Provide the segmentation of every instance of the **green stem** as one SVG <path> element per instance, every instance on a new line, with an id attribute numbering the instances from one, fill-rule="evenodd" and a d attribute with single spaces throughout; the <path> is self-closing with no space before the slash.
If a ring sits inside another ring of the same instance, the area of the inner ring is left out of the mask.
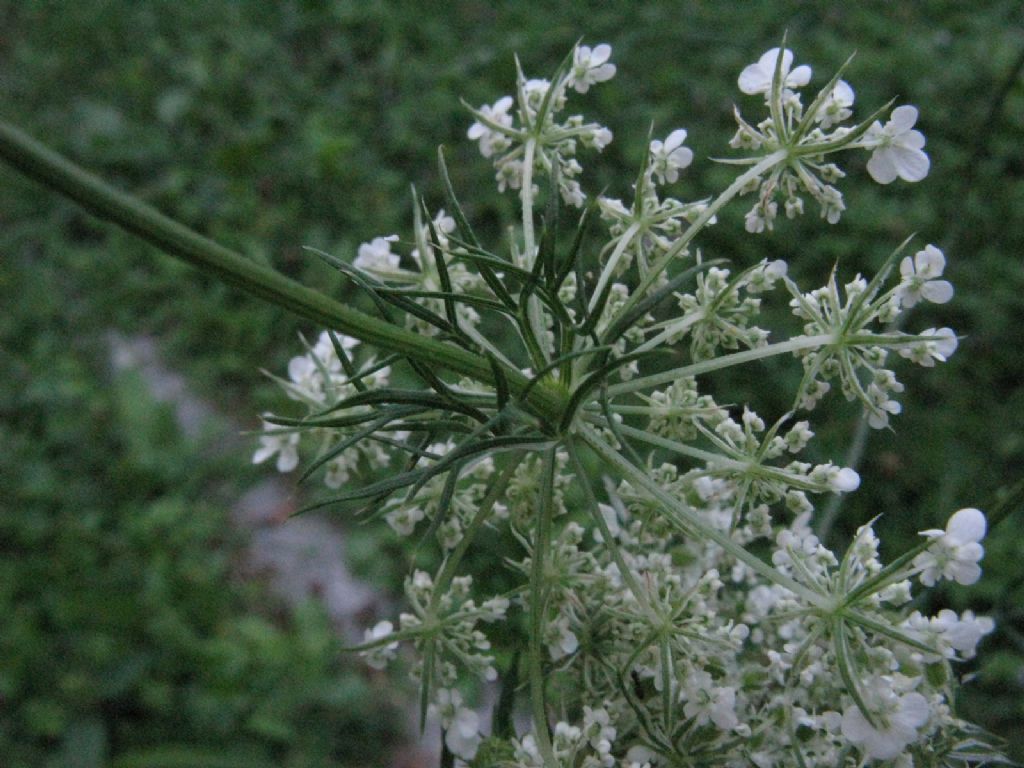
<path id="1" fill-rule="evenodd" d="M 550 547 L 556 449 L 552 448 L 545 452 L 542 467 L 537 508 L 537 518 L 530 573 L 529 647 L 528 652 L 530 693 L 535 736 L 538 748 L 547 766 L 553 768 L 557 765 L 551 743 L 545 701 L 545 689 L 543 671 L 543 656 L 544 650 L 543 635 L 546 600 L 547 563 Z"/>
<path id="2" fill-rule="evenodd" d="M 682 378 L 698 375 L 769 357 L 823 346 L 835 343 L 835 336 L 826 334 L 812 336 L 798 336 L 787 341 L 734 353 L 692 364 L 660 373 L 634 379 L 609 387 L 608 392 L 611 397 L 639 391 L 675 381 Z"/>
<path id="3" fill-rule="evenodd" d="M 533 210 L 533 168 L 536 151 L 537 140 L 531 137 L 525 144 L 525 150 L 521 199 L 522 203 L 522 222 L 524 242 L 524 265 L 527 270 L 532 270 L 537 254 Z M 543 363 L 551 360 L 551 351 L 545 330 L 540 301 L 536 294 L 531 294 L 527 300 L 527 317 L 534 337 L 540 347 Z M 538 368 L 542 361 L 537 361 Z"/>
<path id="4" fill-rule="evenodd" d="M 154 208 L 114 188 L 9 124 L 0 121 L 0 158 L 28 177 L 77 202 L 92 214 L 117 225 L 173 256 L 179 258 L 228 283 L 323 326 L 354 337 L 387 351 L 400 354 L 493 384 L 493 370 L 485 357 L 393 325 L 350 308 L 216 243 L 162 214 Z M 542 383 L 532 388 L 527 400 L 538 413 L 557 422 L 561 415 L 564 396 Z M 526 389 L 529 380 L 516 369 L 505 372 L 511 389 L 518 394 Z"/>

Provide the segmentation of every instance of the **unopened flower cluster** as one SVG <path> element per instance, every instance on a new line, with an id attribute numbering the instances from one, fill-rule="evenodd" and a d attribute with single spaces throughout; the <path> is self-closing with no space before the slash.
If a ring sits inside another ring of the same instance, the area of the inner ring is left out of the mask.
<path id="1" fill-rule="evenodd" d="M 871 522 L 861 527 L 845 551 L 831 550 L 814 532 L 815 509 L 824 497 L 856 491 L 861 480 L 854 468 L 808 458 L 814 407 L 834 390 L 859 405 L 872 428 L 887 427 L 901 410 L 897 365 L 936 366 L 957 350 L 952 329 L 892 330 L 908 309 L 952 300 L 943 253 L 933 245 L 897 247 L 874 275 L 842 275 L 841 263 L 819 287 L 800 287 L 782 259 L 734 265 L 697 246 L 696 239 L 736 197 L 755 196 L 743 225 L 750 234 L 766 233 L 813 201 L 830 225 L 843 213 L 841 151 L 866 150 L 866 171 L 879 183 L 922 180 L 930 167 L 914 106 L 897 106 L 853 123 L 854 89 L 838 74 L 809 96 L 812 72 L 787 49 L 773 48 L 739 74 L 738 87 L 765 116 L 750 122 L 736 109 L 736 180 L 725 190 L 701 200 L 680 200 L 667 191 L 695 160 L 681 127 L 651 141 L 626 200 L 599 195 L 592 206 L 599 243 L 581 237 L 566 266 L 546 251 L 533 208 L 553 203 L 584 206 L 582 150 L 602 150 L 613 138 L 609 129 L 566 111 L 573 93 L 584 94 L 615 75 L 609 45 L 577 46 L 551 79 L 528 79 L 518 66 L 515 93 L 473 109 L 468 136 L 494 165 L 499 191 L 515 190 L 524 213 L 507 249 L 481 246 L 450 201 L 431 215 L 418 200 L 412 237 L 379 236 L 362 245 L 348 268 L 379 302 L 415 301 L 404 325 L 475 351 L 497 371 L 492 381 L 453 378 L 412 365 L 426 386 L 418 393 L 389 385 L 390 368 L 347 337 L 325 333 L 290 365 L 281 386 L 306 409 L 304 420 L 269 416 L 254 462 L 276 457 L 281 472 L 295 469 L 301 449 L 324 471 L 325 484 L 367 504 L 400 537 L 430 537 L 443 562 L 434 575 L 418 569 L 406 581 L 407 612 L 368 628 L 360 652 L 374 669 L 404 658 L 456 764 L 543 768 L 656 768 L 660 766 L 937 766 L 969 764 L 983 754 L 976 732 L 952 711 L 956 680 L 950 665 L 972 657 L 994 622 L 969 611 L 924 615 L 914 608 L 915 590 L 948 581 L 967 586 L 979 580 L 986 521 L 977 508 L 960 509 L 939 529 L 925 530 L 915 551 L 885 564 Z M 488 736 L 472 698 L 473 685 L 516 674 L 498 664 L 492 646 L 515 634 L 512 626 L 530 627 L 518 681 L 530 680 L 520 702 L 534 722 L 506 740 Z M 788 412 L 765 417 L 753 405 L 716 399 L 708 382 L 715 371 L 772 357 L 803 372 Z M 479 535 L 508 541 L 507 559 L 487 566 L 519 575 L 521 587 L 506 594 L 480 596 L 459 561 Z M 559 425 L 545 421 L 507 390 L 512 374 L 580 396 Z M 790 307 L 795 333 L 762 326 L 762 302 Z M 681 364 L 647 368 L 650 352 L 670 349 Z"/>

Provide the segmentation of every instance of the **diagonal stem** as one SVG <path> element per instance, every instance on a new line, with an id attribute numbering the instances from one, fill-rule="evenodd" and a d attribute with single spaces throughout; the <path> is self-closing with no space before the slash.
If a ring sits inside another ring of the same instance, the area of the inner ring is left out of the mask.
<path id="1" fill-rule="evenodd" d="M 346 306 L 210 240 L 135 198 L 116 189 L 9 124 L 0 121 L 0 158 L 28 177 L 73 200 L 98 217 L 111 222 L 163 250 L 236 287 L 321 325 L 354 337 L 387 351 L 400 354 L 493 384 L 494 374 L 487 358 L 388 323 Z M 561 415 L 563 395 L 542 383 L 531 388 L 527 401 L 540 414 L 557 422 Z M 529 380 L 519 370 L 506 370 L 505 374 L 512 390 L 519 394 L 526 390 Z"/>

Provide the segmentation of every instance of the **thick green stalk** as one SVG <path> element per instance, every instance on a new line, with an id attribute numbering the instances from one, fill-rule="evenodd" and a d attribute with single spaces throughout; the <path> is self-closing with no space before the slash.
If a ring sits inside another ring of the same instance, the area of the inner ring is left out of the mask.
<path id="1" fill-rule="evenodd" d="M 92 214 L 111 222 L 151 243 L 170 255 L 180 258 L 228 283 L 321 325 L 359 339 L 386 351 L 400 354 L 493 384 L 493 370 L 485 357 L 413 332 L 350 308 L 216 243 L 162 214 L 154 208 L 116 189 L 9 124 L 0 121 L 0 158 L 28 177 L 77 202 Z M 527 401 L 536 412 L 557 423 L 561 416 L 563 395 L 542 383 L 530 389 Z M 511 390 L 518 394 L 526 389 L 529 380 L 517 370 L 505 371 Z"/>

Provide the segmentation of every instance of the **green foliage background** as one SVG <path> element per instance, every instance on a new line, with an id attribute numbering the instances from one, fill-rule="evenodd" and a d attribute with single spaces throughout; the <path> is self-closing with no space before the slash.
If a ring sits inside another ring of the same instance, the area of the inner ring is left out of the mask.
<path id="1" fill-rule="evenodd" d="M 656 136 L 686 126 L 698 158 L 679 186 L 690 200 L 724 187 L 732 172 L 706 159 L 726 154 L 737 73 L 787 32 L 799 62 L 813 64 L 819 83 L 856 50 L 850 75 L 861 115 L 895 95 L 919 106 L 934 170 L 922 184 L 878 187 L 854 159 L 842 185 L 849 211 L 834 228 L 809 215 L 759 239 L 744 235 L 739 205 L 708 233 L 704 252 L 746 264 L 763 257 L 786 257 L 797 277 L 820 283 L 836 261 L 844 277 L 875 267 L 908 232 L 946 249 L 955 302 L 920 310 L 915 327 L 950 325 L 966 337 L 952 362 L 934 371 L 902 370 L 908 389 L 895 431 L 871 434 L 860 489 L 842 508 L 837 536 L 882 513 L 882 535 L 891 554 L 962 506 L 993 507 L 1001 492 L 1024 476 L 1024 360 L 1020 351 L 1024 316 L 1024 16 L 1018 2 L 819 3 L 645 2 L 550 4 L 523 2 L 149 2 L 0 2 L 0 113 L 56 148 L 191 226 L 314 286 L 356 301 L 336 275 L 302 254 L 302 244 L 350 256 L 361 241 L 410 228 L 408 183 L 440 205 L 434 158 L 437 144 L 446 144 L 454 181 L 474 221 L 499 237 L 513 204 L 492 191 L 491 170 L 464 138 L 469 121 L 458 100 L 488 104 L 511 88 L 514 52 L 536 77 L 548 73 L 576 39 L 612 43 L 620 74 L 582 103 L 585 114 L 612 127 L 617 141 L 587 170 L 587 188 L 625 195 L 653 122 Z M 312 608 L 295 616 L 267 610 L 261 585 L 237 583 L 227 576 L 237 543 L 226 531 L 224 509 L 254 475 L 244 456 L 210 464 L 134 381 L 109 373 L 103 339 L 109 330 L 151 334 L 197 389 L 244 423 L 281 400 L 256 371 L 281 370 L 295 350 L 296 320 L 226 289 L 0 168 L 0 753 L 6 766 L 129 766 L 132 753 L 172 743 L 254 765 L 384 765 L 390 720 L 368 703 L 367 679 L 338 657 L 323 616 Z M 1017 757 L 1024 757 L 1024 539 L 1015 534 L 1024 513 L 1011 507 L 989 535 L 985 579 L 973 589 L 941 591 L 928 607 L 968 606 L 998 618 L 999 632 L 985 642 L 960 706 L 965 715 L 1008 739 Z M 725 383 L 770 414 L 786 408 L 793 367 L 782 360 Z M 822 456 L 842 457 L 857 415 L 839 404 L 819 433 Z M 380 566 L 378 536 L 361 532 L 353 557 L 395 584 L 403 564 Z M 165 750 L 162 764 L 200 764 Z"/>

